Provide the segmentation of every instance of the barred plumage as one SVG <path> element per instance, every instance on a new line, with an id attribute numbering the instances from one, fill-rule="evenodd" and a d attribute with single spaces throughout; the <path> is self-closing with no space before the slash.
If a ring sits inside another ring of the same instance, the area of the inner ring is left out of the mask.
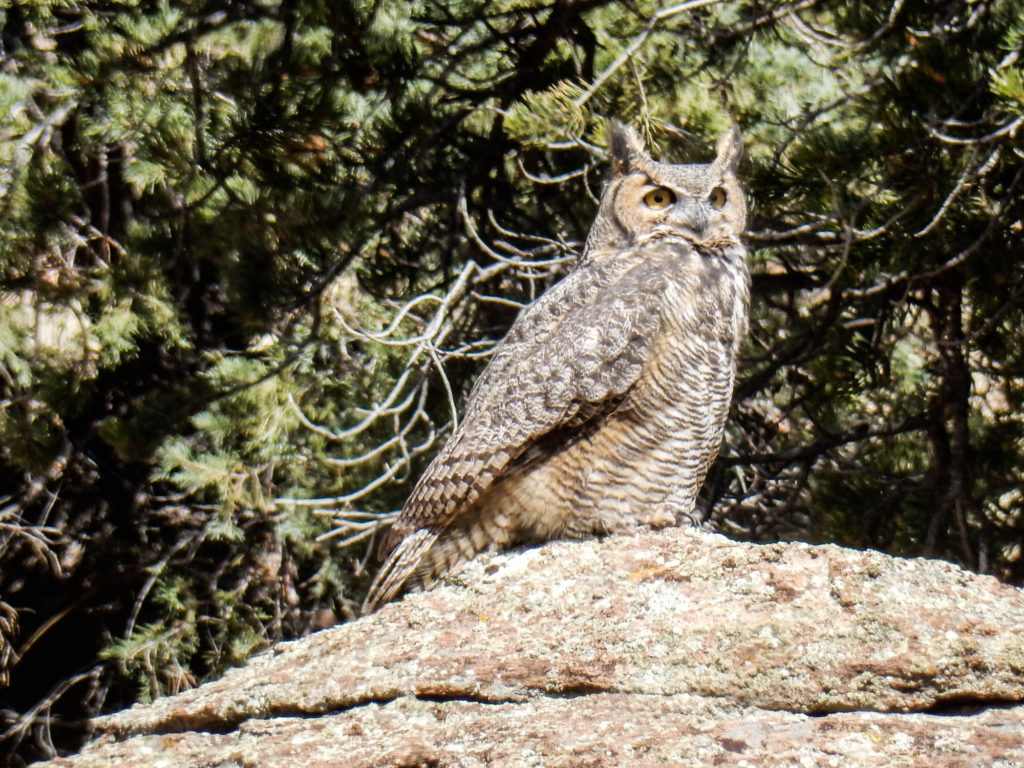
<path id="1" fill-rule="evenodd" d="M 676 165 L 653 162 L 632 130 L 613 124 L 609 130 L 613 170 L 578 268 L 521 314 L 472 390 L 461 425 L 422 476 L 381 548 L 388 557 L 372 586 L 363 610 L 368 612 L 410 587 L 425 586 L 455 565 L 481 551 L 564 536 L 579 537 L 622 530 L 639 525 L 663 526 L 690 515 L 707 471 L 719 448 L 732 393 L 737 349 L 746 331 L 749 282 L 742 239 L 747 209 L 735 171 L 741 148 L 736 129 L 721 138 L 712 164 Z"/>

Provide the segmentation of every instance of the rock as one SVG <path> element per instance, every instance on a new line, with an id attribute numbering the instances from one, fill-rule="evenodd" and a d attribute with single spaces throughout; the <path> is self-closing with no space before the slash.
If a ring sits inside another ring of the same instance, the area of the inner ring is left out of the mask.
<path id="1" fill-rule="evenodd" d="M 77 755 L 42 766 L 372 766 L 923 765 L 1024 766 L 1024 592 L 941 561 L 906 560 L 831 546 L 745 544 L 688 528 L 579 542 L 556 542 L 518 553 L 478 557 L 433 590 L 411 596 L 366 618 L 278 646 L 218 680 L 191 691 L 99 719 L 100 738 Z"/>

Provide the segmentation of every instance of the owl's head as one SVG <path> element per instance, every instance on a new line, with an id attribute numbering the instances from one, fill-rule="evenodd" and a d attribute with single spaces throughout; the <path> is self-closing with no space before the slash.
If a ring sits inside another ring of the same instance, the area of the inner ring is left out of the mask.
<path id="1" fill-rule="evenodd" d="M 654 161 L 647 152 L 641 140 L 632 129 L 613 121 L 608 128 L 612 173 L 603 193 L 600 207 L 586 245 L 583 261 L 600 251 L 628 247 L 649 239 L 670 236 L 683 237 L 699 247 L 716 248 L 739 244 L 746 225 L 746 204 L 736 172 L 742 149 L 739 131 L 735 126 L 718 140 L 714 162 L 699 164 L 671 164 Z"/>

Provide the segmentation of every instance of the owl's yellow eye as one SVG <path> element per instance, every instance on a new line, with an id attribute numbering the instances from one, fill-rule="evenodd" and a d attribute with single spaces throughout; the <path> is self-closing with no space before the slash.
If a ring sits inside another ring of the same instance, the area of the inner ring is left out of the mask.
<path id="1" fill-rule="evenodd" d="M 716 187 L 710 191 L 708 199 L 709 203 L 715 210 L 723 208 L 727 200 L 727 194 L 723 187 Z"/>
<path id="2" fill-rule="evenodd" d="M 646 193 L 643 198 L 644 203 L 649 207 L 653 209 L 661 209 L 666 207 L 675 201 L 675 194 L 670 190 L 663 187 L 658 187 Z"/>

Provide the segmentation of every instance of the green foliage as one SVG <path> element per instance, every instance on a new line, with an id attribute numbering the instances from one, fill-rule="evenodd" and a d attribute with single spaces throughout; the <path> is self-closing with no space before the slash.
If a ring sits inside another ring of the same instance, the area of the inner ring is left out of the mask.
<path id="1" fill-rule="evenodd" d="M 4 710 L 11 750 L 41 758 L 50 710 L 70 721 L 189 686 L 243 660 L 259 646 L 352 617 L 364 588 L 377 523 L 399 508 L 494 345 L 518 310 L 569 269 L 596 209 L 606 119 L 630 121 L 667 160 L 707 159 L 714 139 L 737 120 L 744 131 L 752 212 L 753 321 L 725 452 L 709 478 L 702 506 L 712 525 L 752 539 L 797 538 L 948 558 L 1019 584 L 1024 578 L 1024 352 L 1021 269 L 1024 3 L 1014 0 L 896 5 L 835 0 L 813 4 L 597 2 L 191 3 L 122 4 L 37 0 L 0 9 L 0 261 L 0 616 L 5 637 L 20 623 L 25 654 L 0 653 L 12 679 Z M 90 688 L 62 687 L 84 668 Z"/>
<path id="2" fill-rule="evenodd" d="M 186 622 L 177 622 L 170 626 L 165 620 L 153 624 L 137 628 L 129 639 L 116 641 L 100 651 L 100 658 L 116 663 L 127 677 L 136 683 L 138 701 L 148 702 L 169 692 L 176 692 L 192 687 L 194 680 L 188 672 L 188 661 L 198 644 L 193 624 Z"/>
<path id="3" fill-rule="evenodd" d="M 542 147 L 549 143 L 583 138 L 590 114 L 579 104 L 587 91 L 579 84 L 569 82 L 561 82 L 541 93 L 526 93 L 520 101 L 513 105 L 505 116 L 504 127 L 505 133 L 523 145 Z"/>

